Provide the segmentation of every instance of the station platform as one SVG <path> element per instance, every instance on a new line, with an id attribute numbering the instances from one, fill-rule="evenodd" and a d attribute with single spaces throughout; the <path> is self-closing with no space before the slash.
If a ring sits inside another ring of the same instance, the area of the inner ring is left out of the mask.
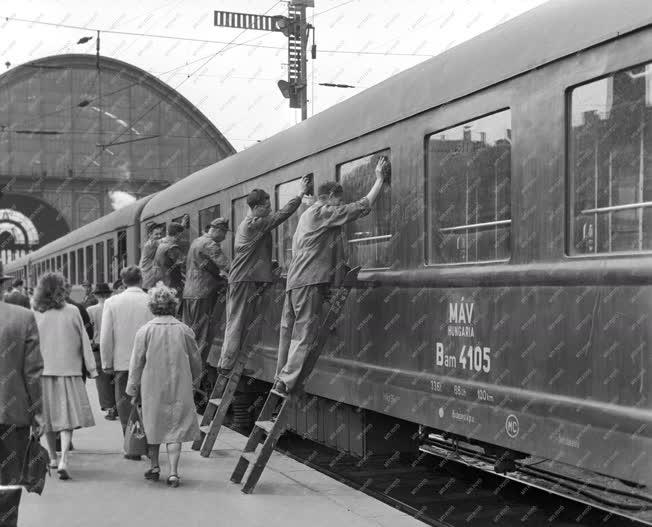
<path id="1" fill-rule="evenodd" d="M 23 492 L 19 514 L 19 527 L 47 526 L 52 527 L 150 527 L 207 527 L 229 525 L 241 527 L 308 526 L 312 527 L 340 525 L 350 527 L 382 526 L 393 527 L 424 526 L 422 522 L 277 452 L 274 453 L 253 494 L 249 495 L 240 492 L 240 486 L 228 481 L 247 438 L 223 427 L 210 458 L 203 458 L 185 443 L 179 469 L 182 484 L 175 489 L 166 486 L 168 472 L 167 455 L 161 448 L 161 479 L 157 482 L 144 481 L 143 474 L 149 467 L 147 460 L 133 461 L 124 459 L 122 453 L 122 436 L 119 421 L 106 421 L 99 408 L 94 381 L 88 381 L 87 388 L 96 422 L 96 427 L 75 431 L 73 437 L 74 450 L 70 453 L 69 469 L 72 480 L 60 481 L 54 471 L 48 479 L 42 496 Z"/>

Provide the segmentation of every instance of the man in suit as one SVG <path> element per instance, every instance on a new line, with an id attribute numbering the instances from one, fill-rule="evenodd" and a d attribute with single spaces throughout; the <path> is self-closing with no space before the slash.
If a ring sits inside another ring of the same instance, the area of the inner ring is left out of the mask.
<path id="1" fill-rule="evenodd" d="M 43 368 L 43 362 L 39 347 L 38 331 L 33 313 L 27 309 L 18 306 L 0 302 L 0 369 L 4 378 L 0 385 L 0 486 L 0 516 L 3 520 L 2 525 L 11 527 L 17 524 L 18 508 L 22 489 L 16 486 L 19 480 L 29 438 L 30 426 L 34 426 L 40 436 L 41 410 L 41 375 Z M 0 261 L 0 299 L 4 288 L 12 278 L 3 274 L 3 267 Z"/>
<path id="2" fill-rule="evenodd" d="M 216 218 L 211 222 L 208 232 L 200 236 L 192 242 L 186 260 L 186 280 L 183 292 L 183 322 L 193 329 L 202 361 L 202 377 L 195 400 L 198 411 L 202 413 L 208 398 L 211 394 L 217 370 L 206 362 L 221 318 L 224 311 L 227 280 L 230 263 L 222 251 L 220 245 L 229 229 L 228 219 Z"/>
<path id="3" fill-rule="evenodd" d="M 111 297 L 105 301 L 101 319 L 100 352 L 103 371 L 109 375 L 114 374 L 115 398 L 118 415 L 124 432 L 126 428 L 131 407 L 131 399 L 125 392 L 127 383 L 132 350 L 136 333 L 141 327 L 154 317 L 148 307 L 149 297 L 142 289 L 142 275 L 140 269 L 136 266 L 131 266 L 122 270 L 121 278 L 126 288 L 122 293 Z M 124 455 L 128 459 L 140 459 L 140 455 L 136 457 Z"/>
<path id="4" fill-rule="evenodd" d="M 87 280 L 82 283 L 84 289 L 85 295 L 81 303 L 84 308 L 87 308 L 98 303 L 97 299 L 92 292 L 93 288 L 92 283 Z"/>

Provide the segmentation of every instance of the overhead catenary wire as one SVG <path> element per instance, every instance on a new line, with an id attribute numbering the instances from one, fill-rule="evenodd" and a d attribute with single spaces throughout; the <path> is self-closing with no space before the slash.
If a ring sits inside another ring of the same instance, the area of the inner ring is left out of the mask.
<path id="1" fill-rule="evenodd" d="M 6 17 L 0 17 L 8 21 L 37 24 L 60 28 L 73 29 L 88 31 L 98 31 L 108 34 L 127 35 L 141 37 L 167 39 L 192 42 L 220 44 L 228 46 L 237 47 L 241 46 L 285 51 L 286 47 L 273 46 L 258 44 L 252 44 L 251 41 L 239 43 L 221 41 L 209 39 L 204 39 L 157 34 L 144 33 L 95 28 L 35 20 L 4 16 Z M 431 54 L 390 52 L 358 50 L 326 49 L 320 49 L 320 53 L 360 55 L 375 56 L 394 56 L 417 57 L 429 58 L 435 56 Z M 257 40 L 262 37 L 256 37 Z"/>

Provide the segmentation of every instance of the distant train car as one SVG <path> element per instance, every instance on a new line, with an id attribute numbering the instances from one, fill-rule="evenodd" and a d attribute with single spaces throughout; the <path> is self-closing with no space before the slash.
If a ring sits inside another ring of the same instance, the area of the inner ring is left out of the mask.
<path id="1" fill-rule="evenodd" d="M 7 265 L 7 272 L 23 277 L 29 287 L 35 287 L 39 275 L 51 271 L 61 272 L 73 286 L 73 294 L 76 299 L 81 299 L 82 291 L 81 285 L 85 280 L 92 283 L 105 282 L 111 283 L 119 277 L 120 269 L 125 266 L 138 263 L 140 252 L 140 229 L 139 220 L 142 208 L 153 196 L 148 196 L 88 224 Z"/>
<path id="2" fill-rule="evenodd" d="M 481 445 L 498 459 L 537 456 L 644 486 L 652 485 L 650 381 L 651 356 L 652 250 L 652 10 L 646 0 L 630 0 L 617 8 L 609 0 L 552 1 L 363 92 L 259 144 L 192 175 L 160 193 L 145 206 L 142 221 L 169 221 L 187 216 L 195 237 L 215 215 L 228 216 L 235 228 L 247 212 L 245 197 L 252 188 L 265 188 L 278 209 L 296 192 L 301 177 L 311 173 L 317 185 L 327 180 L 340 180 L 350 201 L 361 197 L 371 185 L 377 155 L 390 157 L 393 176 L 371 214 L 346 228 L 351 263 L 364 266 L 360 278 L 366 284 L 351 295 L 345 316 L 307 387 L 309 392 L 355 409 L 327 423 L 329 415 L 296 417 L 293 427 L 334 440 L 343 450 L 366 451 L 360 439 L 364 421 L 357 409 L 368 409 L 427 427 L 451 438 Z M 283 292 L 279 285 L 269 301 L 265 337 L 252 364 L 259 378 L 272 381 Z M 277 258 L 287 268 L 296 216 L 277 230 Z M 223 243 L 231 252 L 232 239 Z"/>

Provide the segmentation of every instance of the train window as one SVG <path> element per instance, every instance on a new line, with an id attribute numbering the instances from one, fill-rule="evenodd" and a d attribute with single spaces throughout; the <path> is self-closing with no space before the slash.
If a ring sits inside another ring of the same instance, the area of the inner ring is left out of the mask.
<path id="1" fill-rule="evenodd" d="M 511 110 L 504 110 L 430 135 L 427 139 L 427 189 L 426 193 L 429 235 L 428 262 L 433 264 L 506 260 L 510 258 L 511 216 L 510 184 L 511 180 Z"/>
<path id="2" fill-rule="evenodd" d="M 172 219 L 173 222 L 179 223 L 185 227 L 182 237 L 179 239 L 189 245 L 190 241 L 190 218 L 188 214 L 181 215 L 182 216 Z"/>
<path id="3" fill-rule="evenodd" d="M 56 268 L 57 272 L 61 273 L 63 272 L 62 265 L 62 259 L 60 255 L 56 257 Z"/>
<path id="4" fill-rule="evenodd" d="M 104 271 L 105 265 L 104 242 L 100 242 L 95 245 L 96 263 L 96 278 L 98 284 L 105 281 Z"/>
<path id="5" fill-rule="evenodd" d="M 56 261 L 54 257 L 53 256 L 50 260 L 50 268 L 52 272 L 57 272 L 58 270 L 56 266 Z"/>
<path id="6" fill-rule="evenodd" d="M 220 205 L 218 204 L 213 206 L 200 210 L 198 214 L 198 221 L 199 233 L 200 235 L 208 231 L 209 226 L 210 222 L 220 216 Z"/>
<path id="7" fill-rule="evenodd" d="M 107 264 L 107 283 L 112 284 L 115 279 L 114 277 L 116 276 L 114 272 L 115 265 L 115 261 L 114 238 L 109 238 L 106 243 L 107 257 L 106 256 Z"/>
<path id="8" fill-rule="evenodd" d="M 93 252 L 93 246 L 88 246 L 85 248 L 86 254 L 85 260 L 86 268 L 86 273 L 85 277 L 88 282 L 93 283 L 95 282 L 94 277 L 94 272 L 95 268 Z"/>
<path id="9" fill-rule="evenodd" d="M 310 197 L 305 197 L 298 210 L 286 221 L 281 224 L 277 230 L 277 245 L 275 253 L 283 271 L 286 272 L 292 257 L 292 239 L 297 226 L 300 215 L 308 208 L 310 201 Z M 297 196 L 301 190 L 301 184 L 302 178 L 298 178 L 291 181 L 277 185 L 275 190 L 276 198 L 276 209 L 278 210 L 285 206 L 289 200 Z M 311 184 L 313 180 L 313 174 L 308 174 Z"/>
<path id="10" fill-rule="evenodd" d="M 387 180 L 379 196 L 370 213 L 345 227 L 347 235 L 348 257 L 350 265 L 359 265 L 365 268 L 378 268 L 389 267 L 391 263 L 391 255 L 389 250 L 391 237 L 391 181 Z M 346 200 L 350 202 L 364 197 L 372 186 L 375 180 L 375 168 L 380 157 L 383 156 L 390 160 L 390 150 L 386 149 L 377 153 L 353 160 L 338 166 L 337 171 L 337 179 L 343 187 Z"/>
<path id="11" fill-rule="evenodd" d="M 117 252 L 117 273 L 119 277 L 122 269 L 127 266 L 127 230 L 118 231 Z"/>
<path id="12" fill-rule="evenodd" d="M 69 253 L 69 279 L 71 284 L 77 284 L 77 275 L 76 258 L 76 254 L 74 250 Z"/>
<path id="13" fill-rule="evenodd" d="M 231 221 L 232 229 L 232 240 L 231 244 L 232 250 L 232 255 L 234 255 L 234 251 L 235 235 L 240 224 L 245 218 L 249 212 L 249 208 L 246 200 L 248 196 L 243 196 L 232 201 L 232 217 Z"/>
<path id="14" fill-rule="evenodd" d="M 65 253 L 62 256 L 62 271 L 64 276 L 66 280 L 70 280 L 69 274 L 68 263 L 68 255 L 69 254 Z"/>
<path id="15" fill-rule="evenodd" d="M 569 254 L 586 254 L 647 251 L 652 250 L 652 165 L 649 161 L 652 155 L 652 64 L 627 69 L 570 90 L 569 149 L 570 170 L 569 174 L 571 194 L 569 217 L 571 221 L 568 244 Z"/>
<path id="16" fill-rule="evenodd" d="M 84 253 L 83 249 L 77 249 L 77 284 L 81 284 L 84 282 L 85 278 L 84 257 Z"/>

